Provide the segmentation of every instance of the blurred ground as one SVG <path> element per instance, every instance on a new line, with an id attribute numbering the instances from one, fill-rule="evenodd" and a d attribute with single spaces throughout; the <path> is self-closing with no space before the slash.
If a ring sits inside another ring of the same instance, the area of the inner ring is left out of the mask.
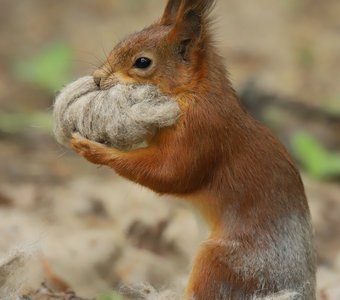
<path id="1" fill-rule="evenodd" d="M 202 235 L 194 216 L 182 203 L 157 196 L 143 188 L 120 179 L 109 170 L 92 166 L 56 144 L 50 133 L 50 114 L 55 92 L 65 83 L 82 75 L 90 73 L 102 62 L 112 46 L 124 36 L 149 24 L 160 16 L 164 3 L 158 0 L 98 1 L 83 0 L 67 1 L 38 0 L 24 1 L 2 0 L 0 7 L 0 249 L 0 265 L 6 264 L 7 255 L 18 249 L 29 253 L 26 259 L 28 266 L 21 279 L 22 292 L 27 294 L 38 287 L 46 274 L 46 264 L 51 272 L 69 284 L 78 294 L 88 298 L 95 297 L 121 285 L 147 281 L 159 289 L 183 286 L 189 270 L 190 259 Z M 336 115 L 340 110 L 340 2 L 336 0 L 254 1 L 220 0 L 216 12 L 216 29 L 221 51 L 226 60 L 232 80 L 239 91 L 249 80 L 255 80 L 258 88 Z M 340 187 L 337 175 L 326 181 L 311 176 L 320 174 L 304 171 L 304 180 L 315 224 L 319 263 L 319 299 L 340 299 Z M 300 127 L 314 133 L 334 151 L 339 151 L 339 132 L 329 135 L 331 128 L 314 122 L 306 129 L 304 118 L 290 127 L 292 120 L 285 115 L 274 131 L 286 133 L 282 139 L 291 150 L 290 139 Z M 0 290 L 0 299 L 10 299 L 9 293 L 17 287 L 16 283 L 7 290 Z M 118 299 L 118 296 L 105 294 L 99 299 Z"/>

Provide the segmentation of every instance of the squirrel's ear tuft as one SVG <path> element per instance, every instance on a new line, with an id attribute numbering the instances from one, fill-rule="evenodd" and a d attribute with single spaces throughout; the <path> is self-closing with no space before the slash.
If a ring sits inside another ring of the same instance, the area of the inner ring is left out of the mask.
<path id="1" fill-rule="evenodd" d="M 201 47 L 202 45 L 200 42 L 204 41 L 209 32 L 208 28 L 209 26 L 209 14 L 213 7 L 216 1 L 214 0 L 169 0 L 162 20 L 162 24 L 173 25 L 173 27 L 169 35 L 169 41 L 178 45 L 178 51 L 183 60 L 188 61 L 190 60 L 192 49 L 197 46 Z"/>
<path id="2" fill-rule="evenodd" d="M 206 18 L 214 6 L 217 0 L 168 0 L 165 10 L 161 19 L 160 24 L 165 25 L 173 25 L 183 18 L 189 11 L 193 11 L 202 18 Z"/>
<path id="3" fill-rule="evenodd" d="M 181 9 L 186 12 L 190 10 L 193 10 L 197 14 L 203 18 L 207 17 L 210 12 L 213 8 L 215 6 L 216 0 L 183 0 L 182 2 Z"/>
<path id="4" fill-rule="evenodd" d="M 177 14 L 182 1 L 180 0 L 168 0 L 166 7 L 160 22 L 163 25 L 170 25 L 175 23 L 176 21 Z"/>
<path id="5" fill-rule="evenodd" d="M 178 21 L 171 33 L 171 39 L 177 42 L 179 50 L 179 54 L 181 55 L 182 59 L 186 61 L 190 60 L 190 56 L 191 50 L 200 38 L 202 31 L 202 18 L 193 11 L 191 10 L 186 12 L 179 23 Z"/>

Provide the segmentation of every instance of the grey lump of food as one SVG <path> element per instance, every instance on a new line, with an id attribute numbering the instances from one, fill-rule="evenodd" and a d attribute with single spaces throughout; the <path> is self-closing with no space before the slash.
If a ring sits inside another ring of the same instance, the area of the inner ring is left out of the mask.
<path id="1" fill-rule="evenodd" d="M 60 144 L 68 145 L 73 133 L 77 132 L 84 137 L 93 141 L 105 144 L 112 147 L 123 150 L 129 150 L 144 142 L 145 138 L 155 133 L 158 129 L 173 126 L 180 116 L 181 112 L 178 103 L 172 98 L 161 93 L 157 86 L 148 84 L 144 85 L 132 84 L 118 84 L 106 90 L 100 90 L 95 83 L 92 76 L 88 76 L 79 79 L 68 85 L 60 92 L 55 101 L 54 108 L 54 133 L 57 140 Z"/>

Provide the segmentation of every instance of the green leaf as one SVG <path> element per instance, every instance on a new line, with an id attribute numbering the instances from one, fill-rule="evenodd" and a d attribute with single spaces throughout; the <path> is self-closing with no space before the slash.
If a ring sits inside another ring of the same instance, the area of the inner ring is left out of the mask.
<path id="1" fill-rule="evenodd" d="M 21 59 L 16 61 L 13 66 L 15 74 L 21 79 L 36 85 L 49 91 L 53 92 L 61 88 L 65 84 L 70 81 L 70 76 L 72 56 L 72 52 L 69 46 L 64 43 L 55 43 L 50 45 L 37 54 L 37 56 L 30 59 Z"/>
<path id="2" fill-rule="evenodd" d="M 293 138 L 292 144 L 294 153 L 306 169 L 308 173 L 317 178 L 325 178 L 340 177 L 340 153 L 333 153 L 329 152 L 313 137 L 305 133 L 297 133 Z"/>
<path id="3" fill-rule="evenodd" d="M 123 297 L 121 295 L 114 291 L 111 291 L 104 293 L 97 297 L 96 300 L 123 300 Z"/>

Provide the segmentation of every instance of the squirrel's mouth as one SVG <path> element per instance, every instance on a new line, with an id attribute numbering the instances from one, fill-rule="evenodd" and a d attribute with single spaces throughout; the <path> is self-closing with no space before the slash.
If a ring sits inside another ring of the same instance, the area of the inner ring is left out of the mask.
<path id="1" fill-rule="evenodd" d="M 91 140 L 124 150 L 128 150 L 144 142 L 146 138 L 153 134 L 160 128 L 168 127 L 174 125 L 180 116 L 181 111 L 176 101 L 172 98 L 161 93 L 157 87 L 152 85 L 117 84 L 107 89 L 100 89 L 91 76 L 87 76 L 79 79 L 64 88 L 57 97 L 54 106 L 54 132 L 57 139 L 60 144 L 68 145 L 72 135 L 76 131 L 81 135 Z"/>

